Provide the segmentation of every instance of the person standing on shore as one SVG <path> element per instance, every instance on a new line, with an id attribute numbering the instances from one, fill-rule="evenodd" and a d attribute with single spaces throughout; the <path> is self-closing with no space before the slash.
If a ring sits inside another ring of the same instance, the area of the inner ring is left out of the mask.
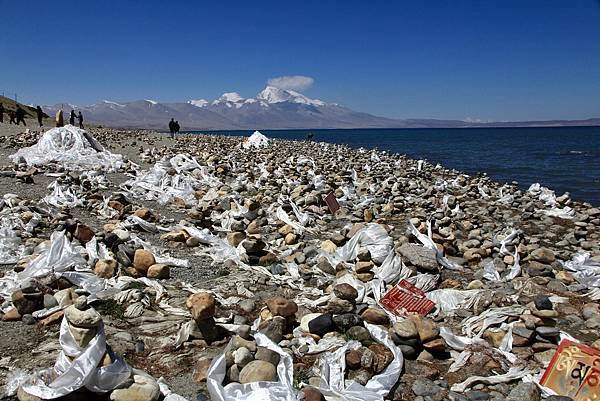
<path id="1" fill-rule="evenodd" d="M 61 109 L 59 109 L 56 114 L 55 121 L 56 123 L 56 127 L 63 127 L 64 125 L 63 114 L 63 110 Z"/>
<path id="2" fill-rule="evenodd" d="M 83 123 L 83 118 L 82 113 L 80 110 L 77 117 L 78 120 L 79 128 L 82 129 L 84 128 Z"/>
<path id="3" fill-rule="evenodd" d="M 69 124 L 71 125 L 75 125 L 75 120 L 76 116 L 74 110 L 71 110 L 69 120 Z"/>
<path id="4" fill-rule="evenodd" d="M 3 123 L 4 115 L 4 107 L 2 103 L 0 103 L 0 123 Z"/>
<path id="5" fill-rule="evenodd" d="M 38 122 L 40 127 L 44 126 L 43 125 L 43 118 L 44 114 L 40 106 L 38 105 L 36 109 L 37 117 Z"/>
<path id="6" fill-rule="evenodd" d="M 24 118 L 26 113 L 25 112 L 18 104 L 17 107 L 15 114 L 16 118 L 16 125 L 20 125 L 19 124 L 21 121 L 25 127 L 26 125 L 26 123 Z"/>
<path id="7" fill-rule="evenodd" d="M 175 121 L 174 126 L 174 134 L 178 134 L 180 129 L 180 125 L 179 125 L 178 121 Z"/>
<path id="8" fill-rule="evenodd" d="M 170 135 L 172 139 L 174 138 L 175 128 L 175 122 L 173 118 L 172 118 L 169 123 L 169 127 Z"/>

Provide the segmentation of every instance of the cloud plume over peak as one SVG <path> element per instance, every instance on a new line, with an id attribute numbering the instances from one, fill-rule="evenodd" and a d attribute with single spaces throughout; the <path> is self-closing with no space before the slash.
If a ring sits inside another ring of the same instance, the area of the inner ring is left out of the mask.
<path id="1" fill-rule="evenodd" d="M 268 79 L 268 85 L 279 88 L 279 89 L 301 91 L 305 90 L 311 87 L 314 83 L 314 79 L 310 77 L 298 75 L 292 76 L 284 76 Z"/>

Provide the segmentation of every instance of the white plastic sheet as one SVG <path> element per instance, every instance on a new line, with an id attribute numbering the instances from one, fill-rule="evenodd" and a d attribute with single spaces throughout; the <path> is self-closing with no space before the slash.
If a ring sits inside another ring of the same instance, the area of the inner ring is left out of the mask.
<path id="1" fill-rule="evenodd" d="M 245 384 L 235 383 L 230 383 L 224 386 L 222 384 L 226 375 L 226 367 L 225 354 L 231 347 L 231 342 L 226 348 L 223 354 L 213 360 L 207 372 L 207 385 L 210 396 L 213 401 L 297 401 L 297 396 L 296 391 L 293 386 L 293 362 L 292 357 L 263 334 L 257 332 L 254 336 L 257 345 L 270 349 L 280 355 L 280 360 L 277 368 L 277 372 L 279 381 L 275 382 L 257 382 Z"/>
<path id="2" fill-rule="evenodd" d="M 345 381 L 344 376 L 345 368 L 345 354 L 348 349 L 355 349 L 361 346 L 357 341 L 350 341 L 343 347 L 339 348 L 334 352 L 328 352 L 322 356 L 320 362 L 321 380 L 319 389 L 326 398 L 342 401 L 382 401 L 396 383 L 401 373 L 404 362 L 402 352 L 389 338 L 387 330 L 365 322 L 365 326 L 375 340 L 384 345 L 393 353 L 394 359 L 383 372 L 372 377 L 365 386 L 353 381 Z"/>
<path id="3" fill-rule="evenodd" d="M 71 125 L 53 128 L 45 132 L 36 144 L 30 147 L 20 149 L 10 157 L 13 162 L 17 162 L 21 158 L 25 159 L 28 165 L 43 165 L 55 161 L 60 163 L 66 168 L 73 170 L 83 170 L 100 168 L 104 170 L 113 171 L 118 169 L 123 165 L 122 156 L 108 151 L 86 131 Z"/>
<path id="4" fill-rule="evenodd" d="M 53 181 L 47 188 L 52 189 L 52 193 L 43 198 L 42 201 L 48 204 L 57 208 L 70 208 L 78 206 L 83 206 L 83 201 L 73 191 L 72 187 L 64 187 L 56 181 Z"/>
<path id="5" fill-rule="evenodd" d="M 135 197 L 150 200 L 155 200 L 161 204 L 165 204 L 171 201 L 175 198 L 182 198 L 186 204 L 192 204 L 197 202 L 194 194 L 195 188 L 204 185 L 211 187 L 219 185 L 220 181 L 208 172 L 208 170 L 205 166 L 201 166 L 194 157 L 182 154 L 178 154 L 169 159 L 165 158 L 155 164 L 151 169 L 138 172 L 137 176 L 121 185 L 122 188 L 130 193 Z M 171 169 L 175 170 L 175 174 L 170 173 Z"/>
<path id="6" fill-rule="evenodd" d="M 564 268 L 571 272 L 578 282 L 586 286 L 591 289 L 600 287 L 600 263 L 591 259 L 591 253 L 580 251 L 573 256 L 571 260 L 563 263 Z"/>
<path id="7" fill-rule="evenodd" d="M 115 354 L 111 354 L 114 363 L 98 368 L 106 352 L 106 340 L 104 332 L 103 323 L 100 324 L 96 335 L 85 348 L 79 347 L 70 332 L 65 318 L 62 319 L 59 341 L 62 349 L 54 366 L 54 372 L 57 376 L 51 383 L 45 383 L 41 376 L 50 372 L 42 372 L 32 375 L 30 383 L 23 385 L 23 389 L 28 393 L 44 399 L 54 399 L 69 394 L 78 389 L 84 387 L 93 392 L 104 393 L 112 390 L 127 380 L 131 374 L 131 369 L 124 360 Z"/>

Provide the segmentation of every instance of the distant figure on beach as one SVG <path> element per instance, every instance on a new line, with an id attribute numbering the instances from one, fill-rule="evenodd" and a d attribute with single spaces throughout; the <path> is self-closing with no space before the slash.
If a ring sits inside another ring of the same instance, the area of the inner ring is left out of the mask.
<path id="1" fill-rule="evenodd" d="M 78 120 L 79 128 L 83 129 L 84 128 L 83 123 L 83 116 L 81 111 L 79 111 L 77 118 Z"/>
<path id="2" fill-rule="evenodd" d="M 75 121 L 76 115 L 74 111 L 75 110 L 71 110 L 69 120 L 69 124 L 71 125 L 75 125 Z"/>
<path id="3" fill-rule="evenodd" d="M 4 107 L 2 103 L 0 103 L 0 123 L 3 123 L 4 115 Z"/>
<path id="4" fill-rule="evenodd" d="M 175 122 L 173 118 L 172 118 L 169 123 L 169 129 L 171 137 L 172 138 L 174 138 L 175 128 Z"/>
<path id="5" fill-rule="evenodd" d="M 178 121 L 175 121 L 174 126 L 174 133 L 177 134 L 178 134 L 180 129 L 180 125 L 179 125 Z"/>
<path id="6" fill-rule="evenodd" d="M 44 114 L 40 106 L 38 105 L 36 109 L 37 119 L 40 127 L 44 126 L 43 125 L 43 116 Z"/>
<path id="7" fill-rule="evenodd" d="M 15 113 L 16 119 L 16 125 L 20 125 L 19 124 L 21 121 L 25 127 L 26 125 L 26 123 L 24 118 L 26 113 L 25 114 L 25 110 L 23 109 L 18 105 Z"/>
<path id="8" fill-rule="evenodd" d="M 8 110 L 7 115 L 8 113 L 9 120 L 9 124 L 14 124 L 16 123 L 15 116 L 15 111 L 13 110 Z"/>
<path id="9" fill-rule="evenodd" d="M 56 123 L 56 127 L 63 127 L 64 125 L 63 114 L 63 110 L 61 109 L 59 109 L 56 114 L 55 121 Z"/>
<path id="10" fill-rule="evenodd" d="M 310 141 L 313 139 L 314 135 L 313 133 L 308 133 L 307 136 L 307 140 Z"/>

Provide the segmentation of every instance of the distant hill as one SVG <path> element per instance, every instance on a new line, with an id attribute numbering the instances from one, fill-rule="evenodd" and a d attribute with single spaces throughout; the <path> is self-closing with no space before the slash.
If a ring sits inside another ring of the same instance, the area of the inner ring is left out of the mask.
<path id="1" fill-rule="evenodd" d="M 171 117 L 179 122 L 183 130 L 287 129 L 367 128 L 449 128 L 472 127 L 550 126 L 567 126 L 600 125 L 600 118 L 586 120 L 570 121 L 561 120 L 548 121 L 498 122 L 489 123 L 455 120 L 417 119 L 392 119 L 355 111 L 335 103 L 327 103 L 321 100 L 309 98 L 298 92 L 268 86 L 254 98 L 244 98 L 235 92 L 229 92 L 212 101 L 201 99 L 190 100 L 186 102 L 163 103 L 152 100 L 140 100 L 129 102 L 118 102 L 106 100 L 87 106 L 77 106 L 66 103 L 42 107 L 52 115 L 62 106 L 66 115 L 73 109 L 82 111 L 86 122 L 105 126 L 127 128 L 147 128 L 165 130 Z"/>
<path id="2" fill-rule="evenodd" d="M 0 96 L 0 103 L 2 103 L 5 110 L 5 114 L 8 110 L 16 110 L 18 104 L 25 110 L 27 114 L 26 118 L 37 118 L 37 115 L 35 107 L 29 106 L 13 100 L 4 96 Z M 49 117 L 45 111 L 45 118 Z"/>

